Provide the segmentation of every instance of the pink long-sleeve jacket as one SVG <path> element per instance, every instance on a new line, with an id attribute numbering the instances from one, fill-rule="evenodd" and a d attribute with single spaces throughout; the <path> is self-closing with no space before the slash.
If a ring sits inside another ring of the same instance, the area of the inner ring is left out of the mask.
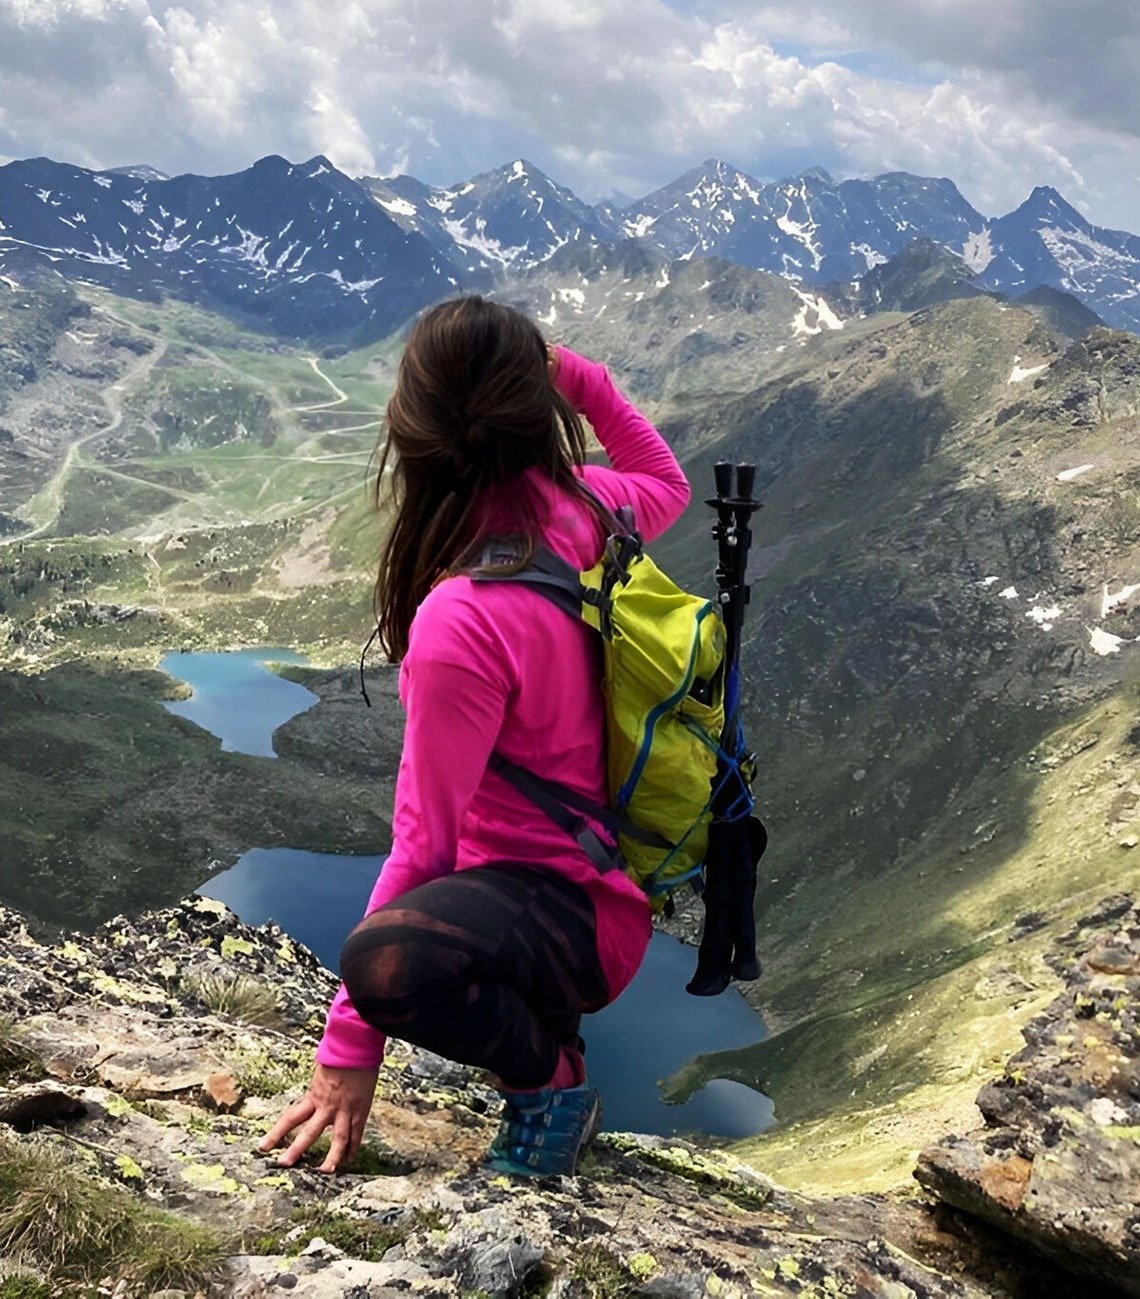
<path id="1" fill-rule="evenodd" d="M 501 861 L 542 865 L 584 886 L 596 909 L 598 954 L 612 999 L 621 993 L 641 964 L 651 931 L 649 907 L 639 887 L 619 871 L 600 874 L 571 837 L 486 766 L 493 751 L 604 804 L 603 712 L 596 633 L 527 588 L 509 584 L 478 584 L 461 575 L 438 584 L 417 609 L 398 681 L 407 723 L 395 794 L 392 847 L 368 902 L 366 915 L 415 887 L 454 871 Z M 617 390 L 605 368 L 560 347 L 556 383 L 568 400 L 589 420 L 610 460 L 610 467 L 588 465 L 580 471 L 593 493 L 612 508 L 631 504 L 641 536 L 652 541 L 677 519 L 689 501 L 689 485 L 671 450 L 648 420 Z M 484 504 L 486 530 L 502 535 L 511 531 L 511 504 L 524 489 L 537 506 L 545 544 L 580 570 L 593 566 L 603 541 L 594 515 L 535 468 Z M 385 1035 L 360 1020 L 342 986 L 332 1004 L 317 1060 L 328 1067 L 370 1068 L 383 1058 Z"/>

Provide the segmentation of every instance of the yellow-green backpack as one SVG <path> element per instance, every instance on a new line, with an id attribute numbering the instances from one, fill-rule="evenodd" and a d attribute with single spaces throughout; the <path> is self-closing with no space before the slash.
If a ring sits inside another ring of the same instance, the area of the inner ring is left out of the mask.
<path id="1" fill-rule="evenodd" d="M 603 808 L 495 753 L 490 766 L 576 838 L 601 871 L 620 866 L 643 887 L 655 911 L 663 910 L 672 891 L 699 876 L 707 849 L 712 785 L 724 722 L 725 629 L 715 602 L 679 589 L 645 553 L 640 537 L 621 519 L 598 564 L 582 573 L 543 546 L 518 571 L 495 571 L 510 554 L 487 547 L 482 566 L 469 574 L 476 581 L 516 581 L 540 592 L 568 613 L 582 618 L 599 632 L 603 640 L 608 808 Z M 617 855 L 592 831 L 587 815 L 617 839 Z"/>

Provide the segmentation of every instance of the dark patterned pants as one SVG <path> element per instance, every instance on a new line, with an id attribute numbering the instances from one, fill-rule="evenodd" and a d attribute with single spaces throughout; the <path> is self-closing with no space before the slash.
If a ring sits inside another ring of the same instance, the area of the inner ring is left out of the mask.
<path id="1" fill-rule="evenodd" d="M 388 1034 L 461 1063 L 487 1068 L 512 1089 L 543 1087 L 554 1074 L 562 1045 L 574 1045 L 582 1013 L 599 1010 L 610 998 L 597 955 L 594 907 L 586 891 L 553 871 L 531 866 L 498 864 L 459 871 L 411 890 L 366 917 L 347 939 L 341 954 L 341 975 L 355 1009 L 365 1021 Z"/>

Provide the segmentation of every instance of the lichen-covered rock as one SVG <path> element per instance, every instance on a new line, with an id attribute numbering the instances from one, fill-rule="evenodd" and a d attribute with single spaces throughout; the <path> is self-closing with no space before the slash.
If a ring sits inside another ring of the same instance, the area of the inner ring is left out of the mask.
<path id="1" fill-rule="evenodd" d="M 527 1276 L 543 1260 L 545 1249 L 517 1227 L 508 1214 L 496 1209 L 472 1216 L 450 1235 L 437 1256 L 433 1269 L 439 1276 L 452 1276 L 461 1292 L 481 1291 L 494 1295 L 509 1294 L 520 1287 Z"/>
<path id="2" fill-rule="evenodd" d="M 968 1136 L 955 1136 L 922 1153 L 916 1176 L 932 1192 L 1017 1236 L 1065 1266 L 1078 1269 L 1131 1295 L 1140 1295 L 1140 909 L 1127 898 L 1110 900 L 1066 938 L 1070 952 L 1065 991 L 1023 1031 L 1028 1046 L 1009 1061 L 1004 1077 L 983 1088 L 977 1100 L 987 1126 Z"/>
<path id="3" fill-rule="evenodd" d="M 73 1003 L 78 992 L 105 1005 L 127 1005 L 151 1011 L 158 1016 L 205 1015 L 218 1008 L 229 1017 L 241 1019 L 246 1011 L 256 1010 L 255 1020 L 284 1029 L 318 1031 L 337 982 L 309 950 L 271 923 L 255 927 L 245 925 L 222 903 L 194 894 L 173 907 L 128 920 L 118 916 L 90 935 L 70 934 L 51 944 L 37 942 L 20 915 L 0 905 L 0 969 L 7 996 L 7 1014 L 44 1014 Z M 33 950 L 40 955 L 40 963 L 28 959 Z"/>
<path id="4" fill-rule="evenodd" d="M 553 1299 L 589 1299 L 604 1295 L 737 1299 L 760 1295 L 834 1296 L 840 1299 L 988 1299 L 1015 1293 L 977 1268 L 946 1228 L 934 1229 L 928 1205 L 873 1197 L 809 1201 L 777 1188 L 726 1151 L 675 1139 L 604 1132 L 572 1178 L 514 1179 L 490 1174 L 481 1163 L 498 1121 L 499 1098 L 481 1074 L 397 1042 L 390 1044 L 361 1154 L 335 1179 L 317 1174 L 318 1153 L 287 1170 L 255 1149 L 275 1115 L 307 1085 L 316 1037 L 336 979 L 274 926 L 246 927 L 221 904 L 192 898 L 166 911 L 106 926 L 92 936 L 39 941 L 13 913 L 0 910 L 0 977 L 12 991 L 10 1010 L 43 1075 L 0 1090 L 0 1124 L 9 1113 L 14 1140 L 55 1148 L 92 1175 L 208 1228 L 228 1241 L 229 1262 L 216 1294 L 252 1299 L 289 1292 L 301 1299 L 390 1299 L 410 1293 L 449 1299 L 547 1294 Z M 1091 1110 L 1089 1122 L 1116 1120 L 1103 1106 Z"/>

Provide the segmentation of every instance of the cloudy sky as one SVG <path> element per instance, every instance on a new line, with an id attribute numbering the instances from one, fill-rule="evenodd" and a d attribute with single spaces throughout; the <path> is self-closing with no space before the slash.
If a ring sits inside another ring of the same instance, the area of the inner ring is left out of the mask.
<path id="1" fill-rule="evenodd" d="M 0 0 L 0 160 L 41 154 L 95 168 L 147 161 L 169 173 L 237 171 L 268 152 L 300 160 L 321 152 L 350 174 L 408 172 L 432 183 L 450 183 L 522 155 L 590 200 L 617 192 L 635 198 L 708 157 L 722 158 L 765 180 L 819 163 L 839 177 L 872 175 L 892 168 L 952 177 L 977 208 L 992 216 L 1018 205 L 1035 184 L 1053 184 L 1098 224 L 1140 231 L 1140 5 L 1131 0 L 643 0 Z"/>

